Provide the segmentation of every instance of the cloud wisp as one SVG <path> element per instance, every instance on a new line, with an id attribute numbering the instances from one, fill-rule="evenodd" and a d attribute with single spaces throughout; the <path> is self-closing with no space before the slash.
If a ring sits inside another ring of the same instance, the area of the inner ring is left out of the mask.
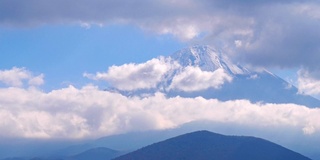
<path id="1" fill-rule="evenodd" d="M 311 74 L 308 70 L 300 69 L 298 72 L 298 83 L 299 93 L 302 94 L 306 94 L 315 95 L 319 96 L 320 94 L 320 80 L 318 80 L 312 76 L 312 72 Z"/>

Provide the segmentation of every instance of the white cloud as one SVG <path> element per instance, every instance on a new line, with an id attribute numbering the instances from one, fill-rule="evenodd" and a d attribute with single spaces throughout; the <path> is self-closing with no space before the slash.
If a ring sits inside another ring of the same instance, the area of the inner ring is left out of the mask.
<path id="1" fill-rule="evenodd" d="M 159 28 L 155 28 L 157 27 L 153 28 L 157 30 L 154 30 L 160 34 L 173 34 L 174 36 L 179 38 L 180 40 L 185 41 L 192 39 L 196 37 L 201 33 L 199 29 L 198 29 L 196 25 L 190 24 L 190 23 L 187 19 L 184 24 L 184 22 L 180 22 L 178 25 L 170 26 L 162 26 L 162 28 L 160 24 Z M 150 27 L 149 25 L 148 28 Z"/>
<path id="2" fill-rule="evenodd" d="M 232 81 L 232 77 L 227 74 L 223 69 L 218 69 L 212 72 L 207 71 L 203 71 L 197 67 L 190 66 L 183 68 L 175 61 L 173 61 L 169 58 L 160 57 L 159 59 L 153 59 L 146 62 L 145 63 L 135 64 L 132 63 L 119 66 L 115 66 L 109 67 L 108 71 L 104 73 L 99 72 L 94 75 L 92 74 L 84 73 L 84 77 L 96 80 L 104 80 L 108 82 L 111 86 L 123 91 L 132 91 L 142 89 L 155 89 L 159 86 L 161 82 L 166 82 L 171 84 L 167 89 L 169 90 L 171 89 L 189 92 L 194 91 L 198 91 L 207 89 L 212 88 L 217 88 L 221 87 L 224 83 Z M 173 72 L 180 72 L 180 73 L 172 77 L 172 81 L 170 83 L 170 78 Z"/>
<path id="3" fill-rule="evenodd" d="M 316 129 L 312 126 L 307 126 L 303 128 L 303 131 L 304 133 L 309 135 L 310 134 L 314 134 L 315 130 Z"/>
<path id="4" fill-rule="evenodd" d="M 34 86 L 39 86 L 44 84 L 44 74 L 41 74 L 35 77 L 31 77 L 28 82 L 29 85 Z"/>
<path id="5" fill-rule="evenodd" d="M 29 78 L 30 77 L 30 73 L 24 68 L 19 68 L 13 67 L 12 69 L 8 70 L 0 70 L 0 81 L 7 85 L 14 86 L 22 86 L 23 84 L 23 82 L 22 81 Z"/>
<path id="6" fill-rule="evenodd" d="M 178 64 L 162 57 L 158 58 L 155 58 L 144 63 L 136 64 L 132 63 L 119 66 L 113 66 L 109 67 L 108 71 L 104 73 L 99 72 L 94 75 L 86 73 L 85 72 L 84 76 L 91 79 L 100 80 L 104 80 L 110 83 L 114 87 L 121 90 L 128 90 L 126 91 L 141 89 L 147 89 L 156 88 L 157 84 L 161 81 L 164 75 L 171 69 L 178 67 Z"/>
<path id="7" fill-rule="evenodd" d="M 0 82 L 1 82 L 9 86 L 20 87 L 21 87 L 24 85 L 25 81 L 28 81 L 28 84 L 32 86 L 38 86 L 43 84 L 44 82 L 43 77 L 44 79 L 44 75 L 42 74 L 37 76 L 33 76 L 33 75 L 31 72 L 24 68 L 20 68 L 14 67 L 12 69 L 8 70 L 0 70 Z"/>
<path id="8" fill-rule="evenodd" d="M 210 88 L 218 88 L 226 82 L 229 82 L 233 79 L 226 73 L 225 73 L 223 69 L 218 69 L 213 72 L 203 71 L 199 68 L 197 67 L 187 66 L 182 72 L 175 76 L 174 77 L 170 86 L 169 85 L 169 89 L 175 89 L 188 92 L 195 91 L 204 90 Z"/>
<path id="9" fill-rule="evenodd" d="M 316 95 L 320 95 L 320 80 L 314 77 L 308 70 L 300 69 L 298 72 L 298 89 L 299 89 L 298 93 L 303 94 Z"/>
<path id="10" fill-rule="evenodd" d="M 80 138 L 97 137 L 131 131 L 137 131 L 153 129 L 162 129 L 171 128 L 189 122 L 199 120 L 209 120 L 219 123 L 228 123 L 236 125 L 249 126 L 256 128 L 264 127 L 269 129 L 286 128 L 293 128 L 300 130 L 301 134 L 312 136 L 320 133 L 320 108 L 315 108 L 311 109 L 306 107 L 292 104 L 255 104 L 245 100 L 238 100 L 223 102 L 213 99 L 205 99 L 200 97 L 194 98 L 184 98 L 180 97 L 168 98 L 159 92 L 153 96 L 141 98 L 137 97 L 126 97 L 119 94 L 100 90 L 94 86 L 86 86 L 80 89 L 71 86 L 46 93 L 34 88 L 26 89 L 13 87 L 0 89 L 0 116 L 2 120 L 0 123 L 1 133 L 1 137 L 11 137 L 54 138 Z M 283 137 L 291 134 L 289 133 L 283 133 Z"/>
<path id="11" fill-rule="evenodd" d="M 242 47 L 242 41 L 240 40 L 235 40 L 234 43 L 236 47 Z"/>

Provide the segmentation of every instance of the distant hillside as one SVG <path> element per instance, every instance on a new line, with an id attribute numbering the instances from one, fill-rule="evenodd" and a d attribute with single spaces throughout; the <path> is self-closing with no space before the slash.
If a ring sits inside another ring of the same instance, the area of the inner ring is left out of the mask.
<path id="1" fill-rule="evenodd" d="M 67 158 L 64 159 L 66 160 L 108 160 L 120 155 L 119 152 L 108 148 L 102 147 L 97 147 L 99 148 L 94 148 L 81 153 Z"/>
<path id="2" fill-rule="evenodd" d="M 226 136 L 206 131 L 199 131 L 190 133 L 173 138 L 157 143 L 151 145 L 125 155 L 119 157 L 113 160 L 310 160 L 309 158 L 278 145 L 262 139 L 252 137 L 236 136 Z"/>
<path id="3" fill-rule="evenodd" d="M 72 156 L 56 158 L 50 157 L 41 157 L 27 158 L 17 157 L 2 159 L 3 160 L 109 160 L 115 157 L 119 156 L 123 154 L 123 152 L 121 152 L 107 148 L 103 147 L 96 147 L 98 148 L 93 148 L 80 153 Z"/>

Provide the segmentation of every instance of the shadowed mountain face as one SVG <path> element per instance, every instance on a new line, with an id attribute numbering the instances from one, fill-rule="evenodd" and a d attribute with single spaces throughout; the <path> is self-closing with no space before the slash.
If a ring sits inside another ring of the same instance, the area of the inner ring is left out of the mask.
<path id="1" fill-rule="evenodd" d="M 226 136 L 206 131 L 198 131 L 192 133 L 186 134 L 157 143 L 151 145 L 117 158 L 114 160 L 179 160 L 242 160 L 310 160 L 310 159 L 297 153 L 287 149 L 278 145 L 262 139 L 252 137 Z"/>
<path id="2" fill-rule="evenodd" d="M 103 147 L 97 147 L 99 148 L 94 148 L 81 153 L 64 159 L 67 160 L 93 160 L 91 159 L 98 160 L 108 160 L 117 156 L 120 155 L 119 152 L 114 150 Z"/>

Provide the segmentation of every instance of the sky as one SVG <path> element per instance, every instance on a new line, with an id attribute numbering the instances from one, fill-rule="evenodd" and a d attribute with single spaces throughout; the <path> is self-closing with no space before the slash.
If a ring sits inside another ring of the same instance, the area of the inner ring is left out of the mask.
<path id="1" fill-rule="evenodd" d="M 160 93 L 147 97 L 127 97 L 120 94 L 103 90 L 110 85 L 127 90 L 151 88 L 159 81 L 161 75 L 175 65 L 169 64 L 162 56 L 167 56 L 183 48 L 197 44 L 209 45 L 227 55 L 235 62 L 251 68 L 265 68 L 276 73 L 293 84 L 299 89 L 299 93 L 320 97 L 320 2 L 315 0 L 245 0 L 134 0 L 46 0 L 40 1 L 0 0 L 0 130 L 0 137 L 53 139 L 58 138 L 74 139 L 97 138 L 103 136 L 135 131 L 172 128 L 195 120 L 210 120 L 215 122 L 254 128 L 264 128 L 270 130 L 270 136 L 278 130 L 294 130 L 294 132 L 285 132 L 280 137 L 291 137 L 302 142 L 319 143 L 320 125 L 320 109 L 292 104 L 269 104 L 253 103 L 245 99 L 222 102 L 215 99 L 173 97 L 169 98 Z M 188 68 L 182 77 L 198 76 L 214 82 L 211 86 L 218 87 L 230 78 L 219 71 L 211 73 L 203 72 L 194 68 Z M 218 75 L 224 76 L 217 80 Z"/>

